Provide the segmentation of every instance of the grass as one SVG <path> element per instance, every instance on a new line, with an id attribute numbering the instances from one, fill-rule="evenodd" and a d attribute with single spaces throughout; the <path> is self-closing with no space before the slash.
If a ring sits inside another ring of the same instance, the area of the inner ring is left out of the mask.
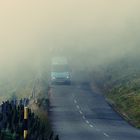
<path id="1" fill-rule="evenodd" d="M 32 88 L 33 86 L 33 82 L 35 81 L 31 80 L 19 81 L 20 82 L 16 81 L 13 81 L 12 79 L 12 82 L 10 82 L 6 85 L 2 87 L 0 87 L 0 101 L 3 101 L 8 99 L 12 97 L 11 96 L 15 95 L 16 97 L 20 99 L 21 98 L 28 97 L 31 93 Z"/>
<path id="2" fill-rule="evenodd" d="M 43 124 L 45 124 L 46 129 L 45 130 L 48 138 L 51 134 L 52 132 L 52 129 L 48 119 L 48 115 L 47 111 L 46 111 L 42 108 L 40 106 L 39 108 L 37 104 L 33 103 L 30 107 L 34 113 L 38 116 Z"/>
<path id="3" fill-rule="evenodd" d="M 3 76 L 4 77 L 0 79 L 0 102 L 7 100 L 14 96 L 15 96 L 19 99 L 29 97 L 31 94 L 33 86 L 35 81 L 35 76 L 37 76 L 33 73 L 28 74 L 24 73 L 20 74 L 21 73 L 16 73 L 18 74 L 10 77 L 5 75 L 5 77 Z"/>
<path id="4" fill-rule="evenodd" d="M 45 124 L 46 137 L 48 138 L 52 133 L 52 129 L 50 124 L 49 122 L 48 115 L 48 111 L 49 103 L 47 94 L 48 90 L 48 78 L 46 73 L 40 77 L 40 79 L 35 80 L 36 76 L 35 74 L 31 74 L 33 73 L 26 75 L 25 73 L 21 75 L 19 73 L 18 76 L 13 77 L 8 79 L 7 78 L 3 78 L 3 80 L 0 80 L 0 102 L 7 100 L 13 97 L 14 96 L 18 98 L 18 99 L 25 98 L 29 97 L 31 94 L 32 90 L 35 84 L 35 92 L 37 100 L 42 102 L 38 104 L 33 103 L 30 107 L 35 114 L 40 118 L 41 123 Z"/>
<path id="5" fill-rule="evenodd" d="M 124 84 L 123 84 L 120 86 L 115 88 L 111 88 L 113 89 L 107 94 L 107 96 L 109 99 L 114 101 L 115 105 L 119 110 L 122 114 L 125 114 L 125 116 L 128 120 L 129 121 L 135 125 L 136 127 L 140 128 L 140 92 L 139 90 L 140 88 L 136 86 L 137 85 L 131 83 L 129 87 L 129 84 L 127 84 L 127 86 Z"/>
<path id="6" fill-rule="evenodd" d="M 136 60 L 131 60 L 131 64 L 129 60 L 123 60 L 123 64 L 121 63 L 122 61 L 121 61 L 111 64 L 103 70 L 98 73 L 98 71 L 96 71 L 96 77 L 93 78 L 96 79 L 96 82 L 100 88 L 104 90 L 106 96 L 110 101 L 114 103 L 114 105 L 121 114 L 125 116 L 125 118 L 138 128 L 140 128 L 140 68 L 137 62 L 139 62 L 139 61 L 135 59 Z"/>

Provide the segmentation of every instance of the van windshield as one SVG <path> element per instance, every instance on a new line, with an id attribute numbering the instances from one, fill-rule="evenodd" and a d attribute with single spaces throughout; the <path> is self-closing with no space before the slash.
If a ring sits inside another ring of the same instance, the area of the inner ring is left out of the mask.
<path id="1" fill-rule="evenodd" d="M 69 70 L 68 66 L 66 65 L 53 65 L 52 68 L 52 72 L 68 72 Z"/>

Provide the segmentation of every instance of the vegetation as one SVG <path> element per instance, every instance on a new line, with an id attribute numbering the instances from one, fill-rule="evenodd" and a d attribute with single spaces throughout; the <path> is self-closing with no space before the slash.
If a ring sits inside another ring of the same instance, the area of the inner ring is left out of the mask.
<path id="1" fill-rule="evenodd" d="M 29 102 L 29 107 L 32 111 L 32 114 L 35 116 L 31 119 L 37 118 L 37 125 L 42 126 L 40 127 L 36 127 L 38 126 L 33 125 L 31 126 L 35 126 L 36 130 L 34 133 L 30 134 L 30 139 L 38 139 L 43 140 L 44 138 L 53 140 L 54 139 L 58 140 L 59 138 L 57 134 L 56 136 L 52 130 L 51 125 L 48 118 L 49 103 L 48 94 L 47 94 L 49 89 L 48 85 L 47 76 L 39 75 L 36 79 L 36 76 L 32 74 L 30 75 L 26 75 L 26 73 L 23 77 L 23 75 L 16 76 L 9 79 L 4 78 L 4 79 L 0 84 L 0 90 L 1 96 L 0 100 L 1 102 L 4 101 L 11 99 L 20 99 L 27 98 L 30 96 L 32 97 Z M 19 132 L 22 134 L 19 134 L 16 130 L 12 131 L 12 127 L 7 127 L 8 123 L 4 128 L 0 123 L 0 126 L 2 126 L 2 130 L 4 131 L 0 131 L 0 138 L 2 137 L 3 140 L 6 139 L 22 139 L 23 137 L 23 130 Z M 14 118 L 14 116 L 11 115 L 12 113 L 8 116 L 12 116 L 12 117 L 9 118 Z M 35 96 L 32 96 L 33 91 Z M 9 103 L 9 101 L 7 101 L 6 104 Z M 1 117 L 2 115 L 3 111 L 0 115 Z M 42 128 L 43 127 L 44 127 L 43 131 Z M 15 126 L 14 124 L 13 127 Z M 8 129 L 8 133 L 7 131 Z"/>
<path id="2" fill-rule="evenodd" d="M 0 76 L 0 102 L 3 101 L 7 100 L 12 97 L 15 96 L 20 99 L 21 98 L 25 98 L 29 96 L 30 96 L 33 86 L 35 77 L 33 74 L 29 75 L 24 73 L 21 74 L 23 75 L 18 75 L 20 74 L 9 76 L 5 75 L 5 77 L 1 78 Z"/>
<path id="3" fill-rule="evenodd" d="M 100 88 L 101 89 L 103 89 L 106 94 L 105 94 L 108 99 L 123 116 L 130 122 L 137 127 L 140 128 L 140 67 L 139 63 L 140 59 L 137 57 L 130 57 L 128 60 L 128 57 L 126 57 L 116 62 L 111 64 L 106 67 L 102 68 L 102 70 L 98 71 L 94 71 L 94 78 L 97 84 Z"/>
<path id="4" fill-rule="evenodd" d="M 40 107 L 35 103 L 28 99 L 23 99 L 25 100 L 20 100 L 19 104 L 17 100 L 15 100 L 7 101 L 2 103 L 0 113 L 0 139 L 3 140 L 23 140 L 23 134 L 24 130 L 27 130 L 28 132 L 28 139 L 33 140 L 57 140 L 59 139 L 58 135 L 55 135 L 52 130 L 51 127 L 51 126 L 48 120 L 48 115 L 46 110 L 42 108 L 45 106 L 42 104 L 41 103 Z M 24 105 L 26 102 L 26 106 L 30 107 L 30 110 L 28 107 L 28 121 L 25 121 L 24 116 Z M 48 101 L 49 100 L 45 101 L 48 102 Z M 45 107 L 47 107 L 46 105 Z"/>

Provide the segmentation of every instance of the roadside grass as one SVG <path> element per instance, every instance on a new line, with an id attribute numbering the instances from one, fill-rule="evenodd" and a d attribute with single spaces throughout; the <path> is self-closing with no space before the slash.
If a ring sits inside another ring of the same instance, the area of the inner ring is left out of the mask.
<path id="1" fill-rule="evenodd" d="M 17 81 L 12 81 L 12 83 L 10 83 L 2 87 L 0 87 L 0 102 L 10 99 L 12 96 L 15 96 L 19 99 L 23 98 L 28 97 L 31 95 L 31 91 L 33 86 L 33 82 L 35 81 L 31 80 L 25 80 L 24 82 L 20 82 L 19 80 L 19 84 Z"/>
<path id="2" fill-rule="evenodd" d="M 129 64 L 129 60 L 128 62 L 125 62 L 123 66 L 120 62 L 110 65 L 108 68 L 98 72 L 99 71 L 95 71 L 95 74 L 93 75 L 93 79 L 95 79 L 95 82 L 100 89 L 104 91 L 106 98 L 107 96 L 108 102 L 109 100 L 121 115 L 128 121 L 135 126 L 135 127 L 140 128 L 140 67 L 134 64 Z"/>
<path id="3" fill-rule="evenodd" d="M 48 114 L 47 111 L 46 111 L 42 108 L 37 105 L 38 104 L 33 103 L 30 107 L 32 110 L 36 115 L 37 116 L 38 116 L 43 124 L 45 124 L 46 129 L 45 129 L 47 137 L 48 136 L 50 136 L 52 132 L 52 129 L 48 118 Z"/>
<path id="4" fill-rule="evenodd" d="M 140 79 L 132 79 L 131 77 L 131 80 L 126 82 L 121 83 L 121 81 L 120 80 L 119 85 L 112 86 L 112 88 L 111 90 L 109 89 L 106 95 L 108 99 L 112 100 L 113 101 L 115 106 L 116 106 L 120 113 L 124 115 L 124 117 L 138 128 L 140 128 L 140 87 L 139 82 L 140 84 Z"/>
<path id="5" fill-rule="evenodd" d="M 19 71 L 15 76 L 15 74 L 8 76 L 9 75 L 4 75 L 0 80 L 0 102 L 4 101 L 11 98 L 11 97 L 15 96 L 19 99 L 23 98 L 28 97 L 32 94 L 31 93 L 35 79 L 35 73 L 31 72 L 33 73 L 29 72 L 27 73 Z"/>
<path id="6" fill-rule="evenodd" d="M 31 94 L 34 86 L 35 96 L 36 97 L 35 102 L 37 99 L 37 105 L 34 101 L 33 103 L 29 106 L 32 110 L 39 118 L 43 125 L 44 123 L 45 125 L 46 137 L 48 138 L 52 133 L 53 132 L 48 118 L 49 100 L 48 99 L 48 88 L 49 84 L 47 75 L 45 72 L 44 76 L 42 73 L 42 76 L 38 77 L 34 74 L 29 75 L 24 74 L 17 77 L 7 79 L 5 78 L 3 82 L 1 79 L 0 86 L 0 102 L 8 100 L 11 98 L 16 97 L 17 99 L 30 98 L 28 97 L 32 95 Z M 32 99 L 33 101 L 35 99 Z"/>
<path id="7" fill-rule="evenodd" d="M 44 96 L 44 92 L 46 97 L 47 93 L 48 83 L 48 77 L 46 73 L 44 72 L 41 77 L 36 77 L 38 76 L 34 73 L 30 73 L 26 74 L 27 73 L 22 73 L 22 76 L 19 72 L 17 75 L 13 76 L 10 77 L 6 76 L 0 79 L 0 102 L 5 101 L 11 98 L 16 97 L 18 99 L 25 98 L 29 98 L 29 96 L 31 96 L 34 85 L 35 87 L 35 93 L 37 97 L 39 97 Z"/>
<path id="8" fill-rule="evenodd" d="M 115 93 L 111 92 L 107 95 L 108 99 L 109 99 L 113 101 L 114 105 L 124 117 L 138 128 L 140 128 L 140 93 L 138 94 L 133 93 L 131 94 L 127 94 L 127 93 L 122 95 L 118 94 L 119 92 L 114 95 L 114 94 Z"/>

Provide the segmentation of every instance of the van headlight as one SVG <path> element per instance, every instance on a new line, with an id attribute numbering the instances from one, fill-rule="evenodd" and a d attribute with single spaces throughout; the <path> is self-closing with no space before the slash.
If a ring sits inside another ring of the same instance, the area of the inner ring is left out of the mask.
<path id="1" fill-rule="evenodd" d="M 68 79 L 71 77 L 69 76 L 65 77 Z"/>

